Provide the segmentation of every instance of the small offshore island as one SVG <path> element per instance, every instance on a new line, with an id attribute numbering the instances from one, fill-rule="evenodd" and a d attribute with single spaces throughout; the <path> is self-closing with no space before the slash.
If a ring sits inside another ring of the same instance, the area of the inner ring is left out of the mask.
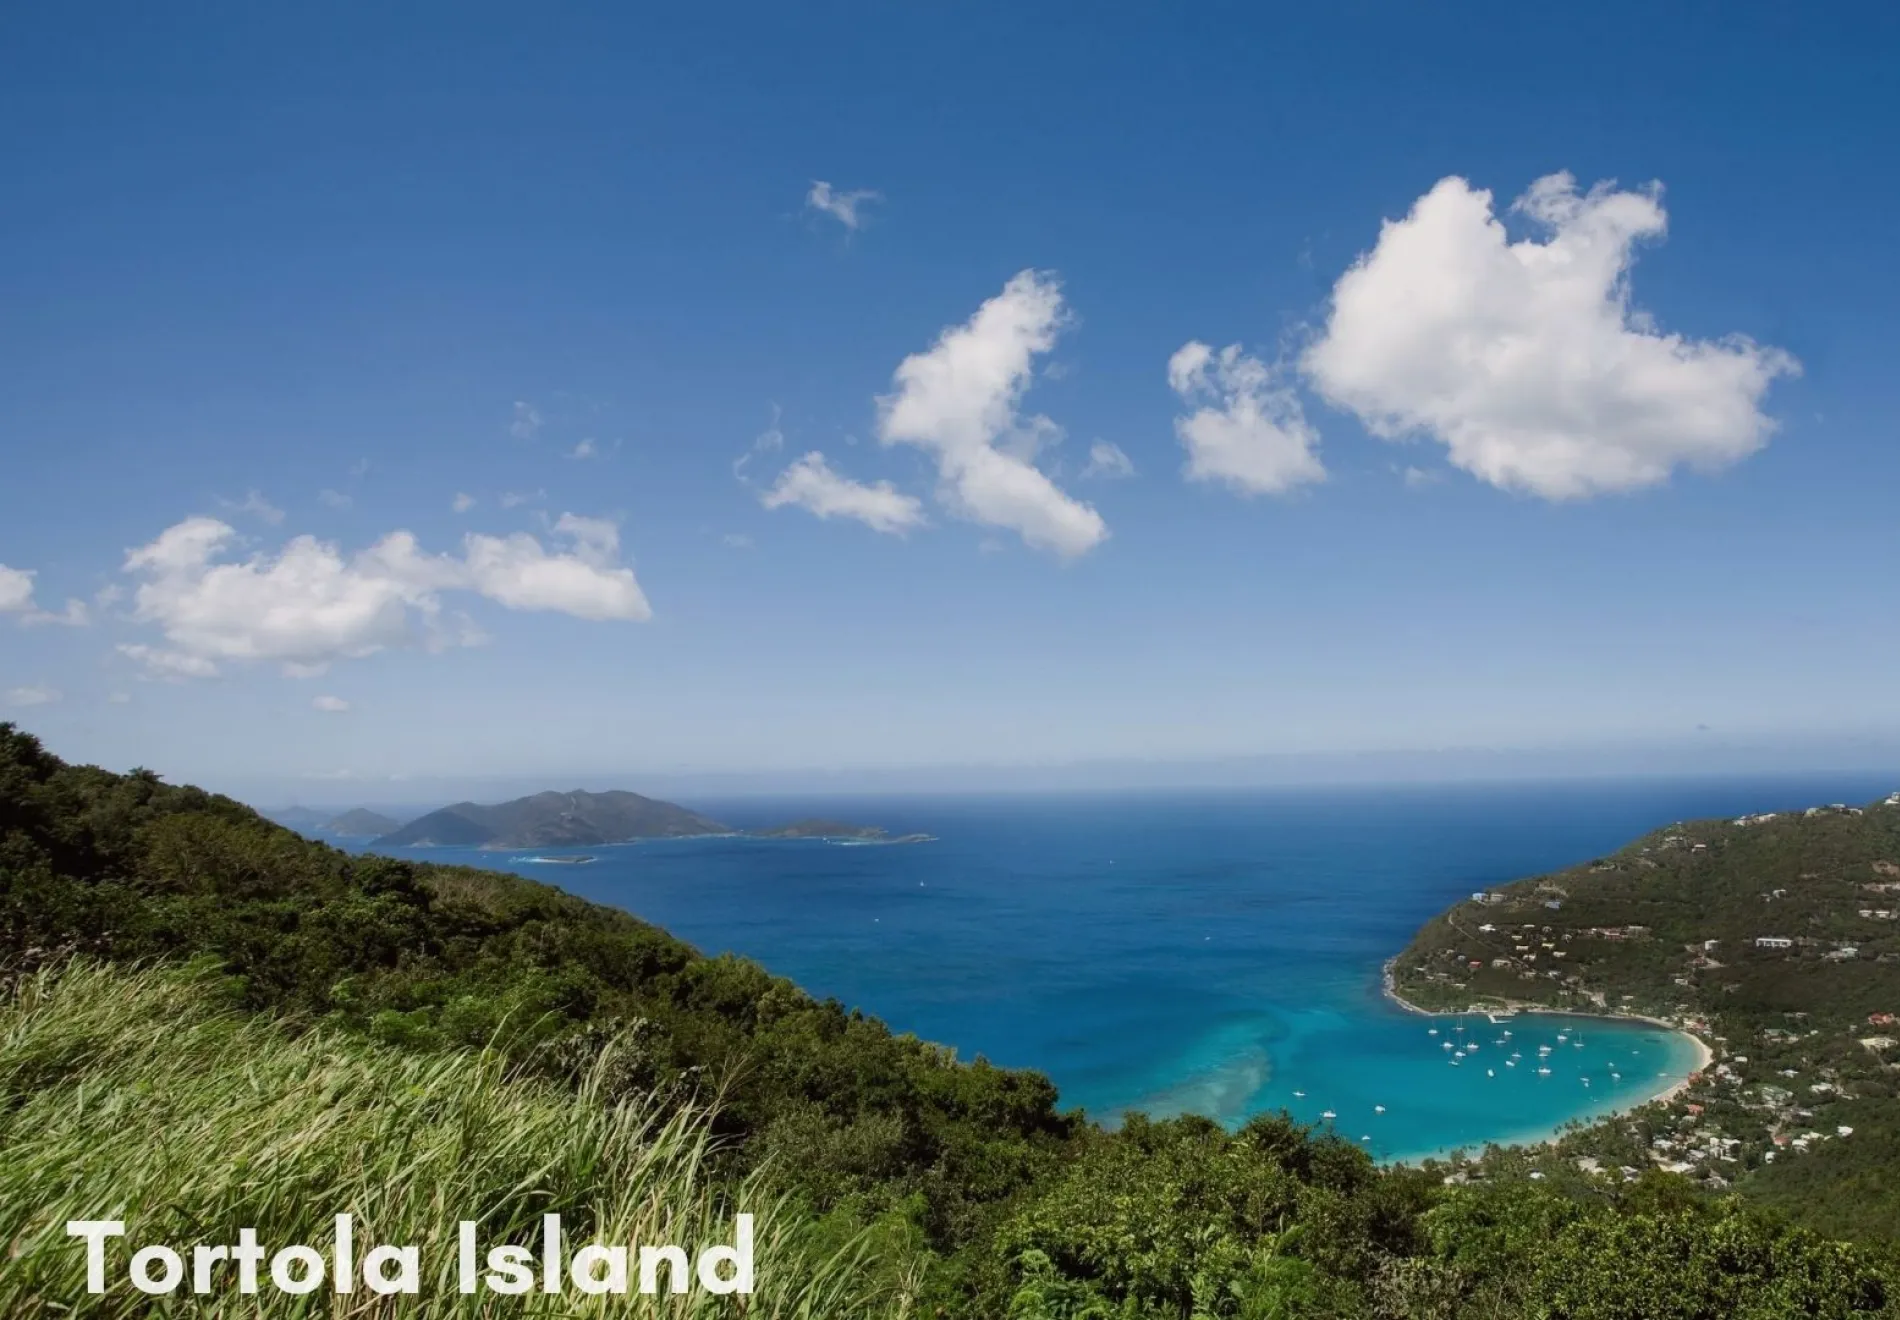
<path id="1" fill-rule="evenodd" d="M 825 818 L 807 818 L 773 829 L 748 831 L 746 836 L 763 839 L 797 839 L 839 843 L 878 844 L 909 844 L 935 841 L 930 834 L 915 832 L 891 838 L 883 827 L 854 825 Z"/>
<path id="2" fill-rule="evenodd" d="M 1650 1166 L 1691 1177 L 1713 1191 L 1737 1186 L 1784 1205 L 1803 1198 L 1808 1222 L 1900 1225 L 1900 1190 L 1889 1177 L 1900 1142 L 1900 792 L 1863 807 L 1844 804 L 1673 825 L 1578 867 L 1481 891 L 1427 923 L 1385 969 L 1385 990 L 1394 1001 L 1423 1013 L 1557 1013 L 1652 1023 L 1688 1034 L 1703 1053 L 1691 1076 L 1638 1110 L 1565 1131 L 1548 1152 L 1588 1176 L 1628 1181 Z M 1852 1192 L 1816 1208 L 1811 1189 L 1823 1183 Z"/>

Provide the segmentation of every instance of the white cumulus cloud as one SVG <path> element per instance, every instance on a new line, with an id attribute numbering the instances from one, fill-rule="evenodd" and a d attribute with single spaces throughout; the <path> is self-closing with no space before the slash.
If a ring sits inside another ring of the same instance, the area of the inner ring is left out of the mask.
<path id="1" fill-rule="evenodd" d="M 887 480 L 868 485 L 833 472 L 821 452 L 811 451 L 791 464 L 782 472 L 772 487 L 762 493 L 761 501 L 768 510 L 789 506 L 801 507 L 823 519 L 842 517 L 857 520 L 880 532 L 900 535 L 925 523 L 920 500 L 900 492 Z"/>
<path id="2" fill-rule="evenodd" d="M 1327 401 L 1355 413 L 1374 434 L 1392 440 L 1423 433 L 1446 445 L 1449 462 L 1496 486 L 1553 499 L 1579 498 L 1659 484 L 1679 465 L 1714 470 L 1760 449 L 1774 427 L 1759 405 L 1774 378 L 1799 371 L 1792 356 L 1739 336 L 1703 341 L 1661 331 L 1648 315 L 1632 307 L 1629 274 L 1637 241 L 1662 238 L 1667 225 L 1658 187 L 1623 191 L 1605 183 L 1581 193 L 1569 173 L 1539 178 L 1512 207 L 1535 232 L 1513 243 L 1493 208 L 1492 194 L 1455 177 L 1440 180 L 1403 219 L 1384 223 L 1377 245 L 1336 282 L 1326 329 L 1303 356 L 1308 380 Z"/>
<path id="3" fill-rule="evenodd" d="M 311 705 L 317 711 L 328 713 L 344 713 L 350 709 L 350 703 L 345 699 L 332 695 L 325 694 L 313 698 Z"/>
<path id="4" fill-rule="evenodd" d="M 1306 418 L 1296 393 L 1278 381 L 1272 367 L 1233 344 L 1218 351 L 1193 340 L 1175 352 L 1168 363 L 1169 386 L 1195 411 L 1176 419 L 1174 431 L 1189 455 L 1185 470 L 1189 480 L 1220 481 L 1246 495 L 1279 493 L 1325 478 L 1325 470 L 1316 454 L 1319 436 Z"/>
<path id="5" fill-rule="evenodd" d="M 873 190 L 864 189 L 847 191 L 834 189 L 829 182 L 814 180 L 806 197 L 807 208 L 829 215 L 840 223 L 849 231 L 857 231 L 866 220 L 861 210 L 866 204 L 881 200 L 880 194 Z"/>
<path id="6" fill-rule="evenodd" d="M 894 375 L 895 392 L 880 398 L 879 439 L 883 444 L 913 444 L 934 456 L 939 472 L 938 498 L 952 513 L 976 522 L 1015 531 L 1028 544 L 1069 558 L 1083 554 L 1107 537 L 1108 528 L 1094 508 L 1069 496 L 1033 463 L 1038 449 L 1061 430 L 1045 416 L 1019 416 L 1020 399 L 1029 386 L 1037 357 L 1050 351 L 1068 318 L 1054 277 L 1023 270 L 963 324 L 947 328 L 929 350 L 906 357 Z"/>
<path id="7" fill-rule="evenodd" d="M 467 584 L 480 594 L 516 610 L 559 612 L 590 620 L 648 620 L 653 612 L 631 569 L 619 564 L 619 531 L 613 522 L 565 513 L 553 524 L 554 535 L 571 540 L 571 550 L 552 553 L 526 532 L 503 537 L 471 535 L 464 541 Z"/>
<path id="8" fill-rule="evenodd" d="M 421 555 L 411 534 L 397 531 L 347 562 L 334 545 L 306 535 L 292 539 L 276 556 L 259 554 L 238 562 L 217 562 L 234 538 L 233 528 L 215 519 L 195 516 L 167 529 L 153 542 L 129 553 L 123 568 L 144 579 L 134 594 L 134 618 L 160 626 L 170 647 L 127 649 L 125 653 L 168 675 L 200 676 L 226 661 L 266 660 L 305 666 L 366 654 L 412 640 L 411 612 L 429 616 L 437 612 L 436 592 L 453 582 L 453 565 Z"/>
<path id="9" fill-rule="evenodd" d="M 528 534 L 465 537 L 462 556 L 426 554 L 409 531 L 395 531 L 347 559 L 335 545 L 307 535 L 294 538 L 279 551 L 229 559 L 235 531 L 216 519 L 194 516 L 167 529 L 151 543 L 128 553 L 124 571 L 142 579 L 134 595 L 133 619 L 159 628 L 165 645 L 125 644 L 118 649 L 159 677 L 212 677 L 227 662 L 274 662 L 294 678 L 318 675 L 331 663 L 418 641 L 436 647 L 474 643 L 473 626 L 444 616 L 443 593 L 470 591 L 517 610 L 554 610 L 589 619 L 646 619 L 651 612 L 631 569 L 618 564 L 618 532 L 612 523 L 568 514 L 554 524 L 554 535 L 572 544 L 552 551 Z"/>

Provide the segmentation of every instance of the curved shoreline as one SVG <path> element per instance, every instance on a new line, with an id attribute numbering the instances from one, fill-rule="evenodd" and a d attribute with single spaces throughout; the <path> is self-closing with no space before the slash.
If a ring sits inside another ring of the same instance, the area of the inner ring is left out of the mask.
<path id="1" fill-rule="evenodd" d="M 1645 1104 L 1667 1103 L 1687 1089 L 1716 1060 L 1712 1046 L 1695 1033 L 1675 1023 L 1644 1014 L 1621 1012 L 1594 1012 L 1552 1008 L 1541 1005 L 1517 1005 L 1506 1003 L 1499 1011 L 1520 1014 L 1575 1017 L 1594 1020 L 1638 1022 L 1657 1027 L 1688 1040 L 1696 1050 L 1696 1064 L 1684 1077 L 1650 1098 Z M 1410 1002 L 1399 993 L 1396 986 L 1395 970 L 1398 954 L 1383 962 L 1381 969 L 1381 988 L 1384 998 L 1405 1011 L 1428 1017 L 1453 1017 L 1485 1014 L 1487 1010 L 1475 1007 L 1459 1010 L 1431 1010 Z"/>

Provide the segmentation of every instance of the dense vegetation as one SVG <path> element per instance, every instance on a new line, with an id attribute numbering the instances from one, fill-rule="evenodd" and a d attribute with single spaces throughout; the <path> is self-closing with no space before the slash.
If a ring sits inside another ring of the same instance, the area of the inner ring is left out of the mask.
<path id="1" fill-rule="evenodd" d="M 1605 1178 L 1657 1164 L 1692 1176 L 1716 1191 L 1733 1186 L 1828 1233 L 1900 1241 L 1900 987 L 1900 795 L 1862 808 L 1843 805 L 1732 820 L 1678 823 L 1577 868 L 1500 887 L 1452 909 L 1427 925 L 1394 964 L 1395 983 L 1405 997 L 1432 1007 L 1511 1004 L 1653 1015 L 1694 1031 L 1712 1045 L 1717 1062 L 1673 1102 L 1571 1135 L 1556 1156 L 1594 1162 Z"/>
<path id="2" fill-rule="evenodd" d="M 1131 1121 L 1112 1133 L 1060 1111 L 1046 1078 L 965 1062 L 732 958 L 706 958 L 644 922 L 509 875 L 346 855 L 267 823 L 240 804 L 139 771 L 123 776 L 62 763 L 26 734 L 0 724 L 0 949 L 10 986 L 0 1030 L 0 1203 L 13 1253 L 0 1301 L 11 1314 L 69 1287 L 71 1250 L 46 1240 L 46 1226 L 72 1206 L 113 1206 L 150 1241 L 183 1224 L 231 1231 L 244 1215 L 311 1242 L 339 1208 L 431 1231 L 419 1217 L 487 1214 L 512 1225 L 532 1207 L 623 1226 L 635 1207 L 701 1217 L 740 1204 L 771 1213 L 780 1290 L 758 1302 L 774 1313 L 920 1312 L 1033 1320 L 1093 1317 L 1763 1317 L 1892 1313 L 1893 1264 L 1882 1249 L 1839 1245 L 1659 1171 L 1619 1184 L 1509 1178 L 1450 1186 L 1442 1169 L 1380 1169 L 1353 1146 L 1269 1116 L 1230 1134 L 1203 1120 Z M 421 1156 L 398 1166 L 340 1160 L 353 1123 L 418 1134 L 455 1114 L 475 1105 L 494 1140 L 543 1173 Z M 204 1110 L 241 1117 L 209 1130 Z"/>
<path id="3" fill-rule="evenodd" d="M 266 1018 L 233 1012 L 226 984 L 207 967 L 126 973 L 81 961 L 27 978 L 0 1017 L 0 1231 L 16 1258 L 0 1274 L 0 1315 L 54 1315 L 85 1294 L 85 1265 L 62 1226 L 132 1206 L 144 1241 L 227 1242 L 218 1227 L 253 1226 L 264 1244 L 326 1243 L 334 1231 L 312 1207 L 348 1207 L 359 1244 L 416 1244 L 423 1285 L 408 1314 L 451 1314 L 456 1304 L 454 1218 L 444 1207 L 479 1207 L 484 1242 L 534 1242 L 544 1208 L 557 1206 L 576 1240 L 701 1244 L 732 1240 L 735 1209 L 754 1214 L 755 1251 L 779 1266 L 759 1274 L 752 1307 L 764 1316 L 886 1316 L 897 1298 L 860 1260 L 875 1244 L 864 1234 L 839 1246 L 815 1234 L 793 1203 L 753 1179 L 723 1186 L 705 1177 L 712 1150 L 704 1113 L 642 1097 L 607 1098 L 612 1053 L 578 1089 L 506 1076 L 498 1058 L 480 1053 L 395 1051 L 327 1028 L 291 1035 Z M 602 1315 L 624 1312 L 624 1299 L 532 1296 L 489 1300 L 494 1313 Z M 697 1290 L 645 1304 L 680 1318 L 718 1313 L 726 1300 Z M 122 1283 L 95 1305 L 99 1314 L 144 1314 L 151 1302 Z M 270 1314 L 328 1314 L 331 1297 L 273 1298 Z M 377 1301 L 359 1285 L 355 1315 Z"/>

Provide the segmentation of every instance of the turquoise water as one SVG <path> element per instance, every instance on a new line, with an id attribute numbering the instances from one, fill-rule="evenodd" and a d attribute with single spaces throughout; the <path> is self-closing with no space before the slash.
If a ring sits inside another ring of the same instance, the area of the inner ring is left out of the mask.
<path id="1" fill-rule="evenodd" d="M 1068 1103 L 1108 1120 L 1125 1111 L 1207 1114 L 1229 1124 L 1282 1107 L 1306 1122 L 1326 1121 L 1382 1158 L 1406 1158 L 1494 1140 L 1543 1139 L 1565 1121 L 1643 1102 L 1685 1074 L 1695 1057 L 1687 1038 L 1639 1024 L 1530 1015 L 1496 1026 L 1481 1018 L 1429 1019 L 1392 1006 L 1379 992 L 1380 967 L 1426 918 L 1477 888 L 1591 858 L 1674 819 L 1875 798 L 1892 786 L 1856 775 L 1825 780 L 1608 783 L 1236 793 L 688 803 L 742 828 L 818 814 L 936 836 L 918 845 L 846 845 L 807 840 L 697 839 L 585 849 L 596 862 L 568 867 L 461 849 L 414 850 L 414 856 L 506 867 L 643 916 L 710 952 L 735 950 L 804 985 L 969 1056 L 1046 1071 Z"/>

